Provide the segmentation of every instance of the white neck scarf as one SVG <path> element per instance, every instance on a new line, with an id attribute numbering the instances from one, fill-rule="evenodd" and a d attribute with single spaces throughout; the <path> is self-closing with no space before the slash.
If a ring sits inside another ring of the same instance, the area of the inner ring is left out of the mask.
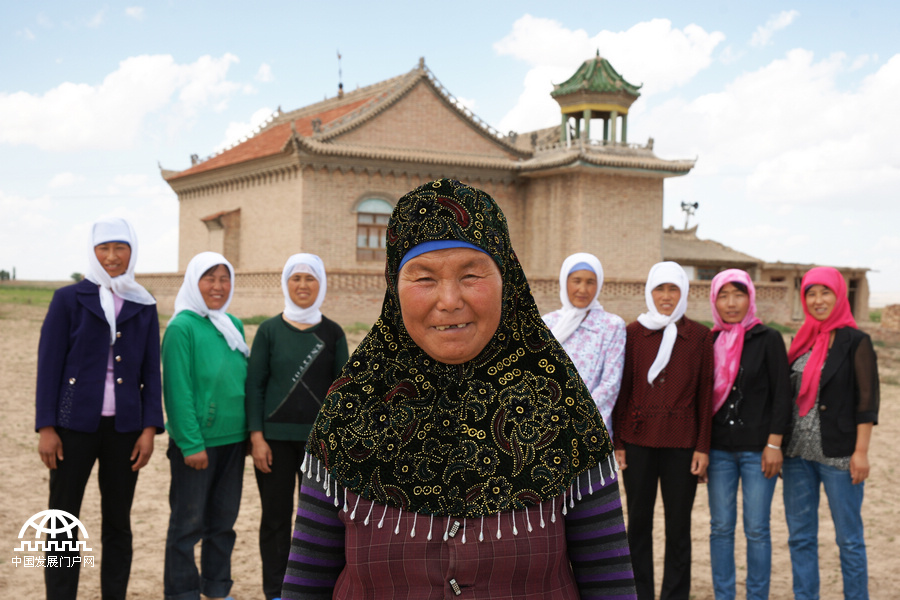
<path id="1" fill-rule="evenodd" d="M 203 317 L 207 317 L 224 337 L 230 349 L 239 351 L 249 357 L 249 349 L 242 335 L 228 316 L 226 311 L 232 299 L 234 291 L 234 271 L 232 265 L 220 254 L 213 252 L 201 252 L 192 258 L 186 269 L 184 280 L 175 300 L 173 319 L 179 313 L 185 310 L 191 311 Z M 222 308 L 213 310 L 208 307 L 199 290 L 199 282 L 204 273 L 211 268 L 221 264 L 225 265 L 229 272 L 231 280 L 231 288 L 228 298 Z"/>
<path id="2" fill-rule="evenodd" d="M 560 298 L 562 304 L 559 321 L 550 330 L 560 343 L 565 342 L 579 326 L 590 310 L 603 310 L 597 299 L 602 288 L 604 276 L 600 261 L 593 254 L 585 253 L 575 253 L 566 258 L 563 263 L 559 274 Z M 597 278 L 597 292 L 589 305 L 584 308 L 578 308 L 574 306 L 569 298 L 567 288 L 567 281 L 570 274 L 579 263 L 586 263 L 594 272 Z"/>
<path id="3" fill-rule="evenodd" d="M 298 323 L 313 325 L 320 323 L 322 319 L 320 308 L 325 298 L 327 286 L 327 280 L 323 261 L 317 255 L 305 253 L 292 255 L 285 263 L 282 274 L 281 284 L 285 302 L 284 316 L 289 320 Z M 307 273 L 315 277 L 319 284 L 319 290 L 315 301 L 307 308 L 303 308 L 294 303 L 290 296 L 288 288 L 288 281 L 294 273 Z"/>
<path id="4" fill-rule="evenodd" d="M 136 235 L 130 223 L 123 218 L 104 218 L 92 224 L 90 236 L 89 268 L 85 278 L 99 286 L 100 304 L 110 328 L 110 346 L 116 342 L 116 322 L 114 294 L 125 300 L 145 305 L 153 305 L 157 302 L 146 289 L 135 281 L 134 274 L 138 251 Z M 131 254 L 125 273 L 114 278 L 110 277 L 97 258 L 94 249 L 98 245 L 109 242 L 124 242 L 130 246 Z"/>
<path id="5" fill-rule="evenodd" d="M 669 362 L 677 334 L 676 322 L 685 314 L 689 289 L 689 280 L 684 270 L 679 264 L 669 261 L 654 264 L 649 273 L 645 289 L 645 300 L 649 311 L 638 316 L 638 321 L 646 328 L 654 330 L 664 329 L 663 337 L 658 353 L 647 374 L 648 383 L 652 383 Z M 665 283 L 675 284 L 681 290 L 681 296 L 672 314 L 668 316 L 659 313 L 652 298 L 652 291 L 658 286 Z"/>

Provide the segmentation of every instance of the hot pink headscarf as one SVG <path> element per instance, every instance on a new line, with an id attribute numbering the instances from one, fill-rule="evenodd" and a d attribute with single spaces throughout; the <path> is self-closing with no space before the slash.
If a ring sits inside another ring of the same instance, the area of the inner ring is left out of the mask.
<path id="1" fill-rule="evenodd" d="M 721 331 L 714 344 L 715 376 L 713 394 L 713 415 L 719 410 L 729 395 L 739 370 L 745 335 L 748 330 L 762 322 L 756 317 L 755 288 L 748 273 L 738 269 L 728 269 L 717 274 L 712 281 L 710 292 L 710 301 L 715 325 L 712 331 Z M 726 323 L 719 314 L 715 304 L 719 292 L 727 283 L 740 283 L 746 287 L 749 295 L 749 309 L 740 323 Z"/>
<path id="2" fill-rule="evenodd" d="M 846 284 L 843 277 L 837 269 L 830 267 L 815 267 L 807 272 L 802 279 L 801 292 L 804 297 L 802 304 L 806 318 L 792 343 L 788 355 L 789 363 L 793 362 L 812 348 L 812 352 L 803 372 L 801 387 L 796 400 L 800 416 L 805 416 L 813 406 L 818 393 L 822 367 L 826 359 L 831 331 L 843 327 L 858 328 L 852 315 L 847 294 Z M 836 303 L 830 315 L 824 321 L 820 321 L 811 315 L 805 301 L 805 295 L 808 288 L 816 284 L 823 285 L 831 290 L 836 295 Z"/>

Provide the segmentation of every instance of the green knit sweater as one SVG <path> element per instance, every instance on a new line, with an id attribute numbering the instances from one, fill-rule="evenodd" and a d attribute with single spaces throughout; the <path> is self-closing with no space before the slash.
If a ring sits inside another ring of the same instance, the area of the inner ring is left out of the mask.
<path id="1" fill-rule="evenodd" d="M 250 431 L 262 431 L 266 439 L 293 441 L 306 441 L 318 411 L 332 382 L 340 373 L 348 358 L 348 349 L 345 334 L 338 324 L 324 317 L 320 323 L 308 329 L 300 330 L 286 322 L 280 314 L 262 323 L 255 336 L 249 361 L 246 394 L 248 427 Z"/>
<path id="2" fill-rule="evenodd" d="M 179 313 L 167 326 L 162 344 L 163 386 L 164 402 L 167 416 L 166 429 L 183 454 L 188 457 L 207 448 L 240 442 L 247 438 L 246 416 L 244 402 L 247 360 L 241 352 L 229 348 L 223 336 L 207 318 L 187 310 Z M 233 316 L 228 315 L 242 334 L 243 324 Z"/>

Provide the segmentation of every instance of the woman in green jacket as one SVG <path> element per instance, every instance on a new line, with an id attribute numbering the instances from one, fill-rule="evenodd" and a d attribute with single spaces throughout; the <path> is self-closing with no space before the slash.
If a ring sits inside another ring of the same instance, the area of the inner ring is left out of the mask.
<path id="1" fill-rule="evenodd" d="M 165 553 L 164 594 L 167 600 L 197 599 L 201 593 L 210 598 L 225 598 L 232 586 L 230 560 L 236 537 L 234 527 L 240 504 L 247 429 L 244 403 L 248 348 L 245 342 L 241 321 L 225 312 L 233 295 L 234 271 L 229 262 L 219 253 L 203 252 L 194 257 L 187 267 L 184 282 L 175 300 L 175 312 L 167 327 L 162 345 L 163 393 L 168 420 L 166 426 L 170 439 L 167 455 L 170 460 L 171 480 L 169 497 L 171 510 Z M 194 545 L 202 539 L 201 564 L 199 572 L 194 559 Z"/>
<path id="2" fill-rule="evenodd" d="M 301 253 L 291 256 L 284 266 L 281 281 L 285 302 L 284 312 L 261 323 L 255 338 L 248 366 L 246 406 L 255 471 L 262 507 L 259 541 L 263 572 L 263 589 L 266 600 L 279 597 L 290 550 L 295 490 L 309 432 L 329 388 L 347 361 L 348 351 L 345 334 L 338 324 L 322 315 L 320 309 L 326 294 L 327 283 L 324 264 L 317 255 Z"/>

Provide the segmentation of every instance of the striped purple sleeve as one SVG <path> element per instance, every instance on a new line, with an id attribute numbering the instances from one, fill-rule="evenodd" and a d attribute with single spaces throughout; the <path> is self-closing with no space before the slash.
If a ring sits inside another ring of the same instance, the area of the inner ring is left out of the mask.
<path id="1" fill-rule="evenodd" d="M 602 481 L 599 468 L 592 468 L 590 472 L 590 483 L 585 473 L 578 478 L 581 499 L 576 499 L 574 507 L 569 509 L 565 518 L 568 553 L 582 600 L 633 600 L 637 598 L 618 484 L 618 475 L 612 480 L 606 472 Z"/>
<path id="2" fill-rule="evenodd" d="M 345 528 L 339 517 L 340 506 L 335 506 L 335 496 L 327 496 L 321 486 L 314 481 L 304 478 L 300 493 L 298 510 L 281 597 L 287 600 L 331 599 L 337 579 L 345 564 L 344 546 L 345 542 Z"/>

